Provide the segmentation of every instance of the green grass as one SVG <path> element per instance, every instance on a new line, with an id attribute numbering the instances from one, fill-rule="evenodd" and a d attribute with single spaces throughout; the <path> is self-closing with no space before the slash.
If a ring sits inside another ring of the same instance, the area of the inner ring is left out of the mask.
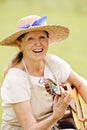
<path id="1" fill-rule="evenodd" d="M 2 39 L 14 31 L 15 31 L 15 25 L 18 20 L 22 17 L 27 15 L 36 14 L 43 16 L 43 15 L 47 15 L 48 17 L 47 22 L 51 24 L 61 24 L 66 26 L 69 27 L 70 31 L 70 35 L 68 39 L 67 39 L 61 43 L 54 45 L 50 46 L 48 52 L 51 53 L 55 54 L 61 57 L 67 61 L 75 71 L 87 79 L 87 38 L 87 27 L 86 29 L 87 23 L 87 14 L 85 13 L 78 12 L 74 10 L 65 10 L 58 8 L 56 4 L 52 3 L 48 4 L 47 1 L 41 2 L 39 0 L 39 5 L 37 1 L 33 2 L 35 1 L 28 3 L 30 2 L 21 0 L 23 1 L 14 0 L 16 1 L 9 0 L 8 3 L 3 3 L 5 2 L 0 3 L 0 39 Z M 14 54 L 18 51 L 17 48 L 7 47 L 0 47 L 0 84 L 2 84 L 3 76 L 3 72 L 9 60 Z M 87 114 L 86 108 L 87 109 L 86 105 L 83 106 L 85 106 L 86 116 Z M 2 111 L 0 107 L 0 115 L 1 115 Z M 1 116 L 0 116 L 0 120 L 1 120 Z"/>

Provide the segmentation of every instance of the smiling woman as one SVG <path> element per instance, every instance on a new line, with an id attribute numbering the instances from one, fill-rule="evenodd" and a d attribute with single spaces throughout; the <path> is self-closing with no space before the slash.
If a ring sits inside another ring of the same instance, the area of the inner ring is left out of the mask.
<path id="1" fill-rule="evenodd" d="M 9 46 L 14 46 L 18 47 L 19 51 L 19 53 L 14 57 L 13 58 L 5 73 L 5 75 L 1 90 L 2 101 L 2 105 L 4 112 L 2 116 L 2 123 L 1 130 L 12 130 L 10 129 L 17 130 L 30 130 L 47 130 L 72 129 L 76 129 L 75 125 L 67 125 L 69 126 L 60 125 L 60 121 L 63 117 L 66 111 L 70 104 L 72 97 L 70 93 L 63 89 L 64 84 L 69 83 L 74 86 L 76 86 L 76 88 L 86 103 L 87 103 L 87 81 L 77 74 L 72 70 L 69 64 L 62 59 L 56 56 L 51 54 L 47 54 L 48 49 L 49 45 L 57 42 L 58 43 L 64 40 L 68 37 L 69 33 L 69 29 L 66 27 L 58 25 L 47 25 L 46 21 L 47 17 L 46 16 L 42 17 L 35 15 L 30 15 L 32 16 L 27 16 L 21 19 L 17 22 L 17 32 L 16 32 L 12 34 L 8 37 L 1 41 L 0 40 L 0 45 Z M 60 97 L 57 93 L 54 97 L 47 92 L 45 88 L 45 80 L 46 82 L 48 78 L 50 82 L 51 81 L 56 84 L 56 91 L 60 90 Z"/>
<path id="2" fill-rule="evenodd" d="M 28 66 L 30 66 L 30 64 L 39 64 L 40 66 L 40 62 L 38 62 L 42 60 L 40 59 L 43 59 L 46 54 L 48 47 L 48 36 L 46 32 L 44 31 L 39 30 L 41 31 L 36 30 L 38 31 L 33 31 L 26 34 L 24 38 L 21 37 L 21 41 L 18 40 L 16 41 L 18 46 L 20 50 L 21 53 L 22 51 L 23 55 L 23 59 L 31 61 Z M 41 70 L 38 70 L 38 67 L 37 70 L 35 71 L 35 70 L 31 70 L 31 69 L 29 70 L 30 74 L 34 74 L 33 75 L 36 73 L 36 75 L 40 76 L 44 76 L 42 75 L 43 73 L 44 65 L 41 63 Z M 41 71 L 40 72 L 40 75 L 39 72 L 38 73 L 36 71 Z"/>

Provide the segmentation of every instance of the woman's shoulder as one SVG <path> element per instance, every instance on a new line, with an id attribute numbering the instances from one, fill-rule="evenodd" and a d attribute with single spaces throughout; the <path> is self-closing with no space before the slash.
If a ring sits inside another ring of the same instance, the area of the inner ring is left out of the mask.
<path id="1" fill-rule="evenodd" d="M 19 68 L 10 68 L 8 72 L 5 77 L 8 78 L 15 78 L 13 77 L 18 78 L 22 78 L 27 76 L 26 72 Z"/>
<path id="2" fill-rule="evenodd" d="M 51 62 L 58 62 L 56 61 L 60 62 L 64 60 L 63 59 L 53 54 L 47 54 L 45 58 L 45 60 L 47 60 Z"/>
<path id="3" fill-rule="evenodd" d="M 51 67 L 55 69 L 58 68 L 66 68 L 66 67 L 70 68 L 70 65 L 63 59 L 55 55 L 51 54 L 47 54 L 45 58 L 46 63 L 51 66 Z"/>
<path id="4" fill-rule="evenodd" d="M 5 69 L 4 73 L 4 77 L 7 77 L 11 75 L 13 76 L 17 75 L 17 76 L 21 75 L 25 75 L 25 71 L 26 72 L 22 63 L 23 62 L 20 62 L 15 65 L 10 67 L 9 66 Z"/>

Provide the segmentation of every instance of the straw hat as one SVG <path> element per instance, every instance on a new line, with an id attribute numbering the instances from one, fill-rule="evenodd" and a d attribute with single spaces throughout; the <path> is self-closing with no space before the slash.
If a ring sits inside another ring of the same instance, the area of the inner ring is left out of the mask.
<path id="1" fill-rule="evenodd" d="M 17 28 L 16 32 L 12 33 L 12 34 L 1 41 L 0 40 L 0 45 L 11 46 L 15 46 L 17 45 L 16 42 L 15 42 L 18 37 L 25 33 L 36 30 L 43 30 L 48 32 L 49 34 L 49 43 L 52 44 L 57 42 L 57 43 L 67 38 L 69 34 L 69 29 L 63 26 L 59 25 L 48 25 L 46 22 L 47 17 L 46 16 L 42 17 L 35 15 L 29 15 L 31 16 L 27 16 L 21 19 L 17 22 L 16 28 Z"/>

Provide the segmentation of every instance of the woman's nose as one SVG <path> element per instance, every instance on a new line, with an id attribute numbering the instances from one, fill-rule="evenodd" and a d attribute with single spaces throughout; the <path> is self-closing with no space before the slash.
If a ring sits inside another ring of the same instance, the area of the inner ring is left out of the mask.
<path id="1" fill-rule="evenodd" d="M 39 39 L 36 40 L 36 45 L 39 46 L 41 45 L 41 43 Z"/>

